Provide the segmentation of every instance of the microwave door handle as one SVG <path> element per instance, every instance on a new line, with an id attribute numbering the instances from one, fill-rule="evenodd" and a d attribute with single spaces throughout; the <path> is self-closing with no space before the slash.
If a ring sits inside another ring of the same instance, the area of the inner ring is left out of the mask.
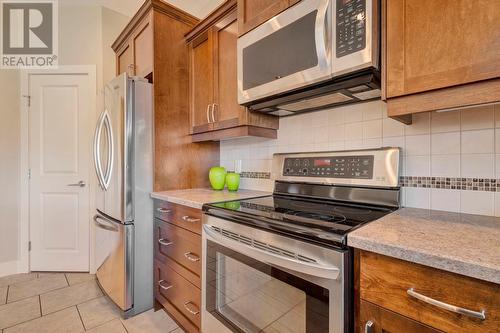
<path id="1" fill-rule="evenodd" d="M 330 53 L 329 49 L 330 45 L 330 39 L 331 21 L 328 21 L 328 13 L 330 5 L 330 0 L 321 0 L 318 7 L 318 12 L 316 17 L 315 28 L 315 40 L 316 50 L 318 57 L 318 66 L 322 68 L 329 68 L 331 61 L 329 58 Z"/>
<path id="2" fill-rule="evenodd" d="M 208 240 L 210 240 L 235 251 L 262 262 L 279 267 L 304 274 L 329 279 L 338 279 L 340 271 L 338 267 L 331 265 L 322 264 L 299 261 L 299 260 L 259 249 L 224 236 L 220 233 L 211 229 L 211 225 L 205 224 L 203 226 L 203 230 Z"/>

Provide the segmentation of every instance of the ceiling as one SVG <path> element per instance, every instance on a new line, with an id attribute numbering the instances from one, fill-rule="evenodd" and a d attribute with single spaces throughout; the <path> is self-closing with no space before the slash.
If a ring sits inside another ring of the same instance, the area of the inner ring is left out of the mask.
<path id="1" fill-rule="evenodd" d="M 59 0 L 59 4 L 97 5 L 106 7 L 130 17 L 132 17 L 145 0 Z M 199 18 L 203 18 L 225 0 L 163 0 Z"/>

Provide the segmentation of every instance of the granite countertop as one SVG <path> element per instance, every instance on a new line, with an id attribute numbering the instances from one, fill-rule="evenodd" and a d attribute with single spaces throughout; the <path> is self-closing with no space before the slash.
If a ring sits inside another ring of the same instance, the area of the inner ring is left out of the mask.
<path id="1" fill-rule="evenodd" d="M 166 201 L 187 206 L 194 208 L 201 209 L 203 204 L 235 200 L 271 195 L 273 193 L 267 192 L 241 189 L 236 192 L 230 192 L 226 190 L 218 191 L 206 188 L 199 188 L 197 189 L 173 190 L 170 191 L 154 192 L 151 195 L 152 198 Z"/>
<path id="2" fill-rule="evenodd" d="M 403 208 L 395 212 L 385 216 L 354 231 L 348 235 L 348 245 L 357 248 L 452 272 L 471 277 L 500 284 L 500 218 L 411 208 Z"/>

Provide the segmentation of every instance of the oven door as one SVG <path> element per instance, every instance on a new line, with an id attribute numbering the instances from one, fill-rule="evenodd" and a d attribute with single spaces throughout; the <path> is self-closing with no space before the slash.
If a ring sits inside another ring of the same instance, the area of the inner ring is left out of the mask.
<path id="1" fill-rule="evenodd" d="M 349 326 L 346 283 L 344 274 L 343 263 L 348 254 L 326 249 L 220 219 L 209 217 L 203 229 L 204 272 L 203 276 L 202 327 L 203 332 L 260 332 L 333 333 L 348 332 Z"/>
<path id="2" fill-rule="evenodd" d="M 332 74 L 331 59 L 331 23 L 331 16 L 332 6 L 329 0 L 304 0 L 286 10 L 270 20 L 239 38 L 237 44 L 238 80 L 238 99 L 240 104 L 246 104 L 270 96 L 306 86 L 330 78 Z"/>

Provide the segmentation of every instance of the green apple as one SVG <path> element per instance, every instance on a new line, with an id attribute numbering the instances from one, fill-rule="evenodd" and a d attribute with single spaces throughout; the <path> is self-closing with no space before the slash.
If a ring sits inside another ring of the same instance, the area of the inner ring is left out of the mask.
<path id="1" fill-rule="evenodd" d="M 226 181 L 227 187 L 229 191 L 237 191 L 239 187 L 240 180 L 240 176 L 238 173 L 228 172 L 226 176 Z"/>
<path id="2" fill-rule="evenodd" d="M 217 166 L 219 167 L 212 167 L 209 172 L 209 177 L 210 183 L 213 189 L 216 190 L 223 190 L 225 185 L 226 171 L 227 170 L 223 167 Z"/>

